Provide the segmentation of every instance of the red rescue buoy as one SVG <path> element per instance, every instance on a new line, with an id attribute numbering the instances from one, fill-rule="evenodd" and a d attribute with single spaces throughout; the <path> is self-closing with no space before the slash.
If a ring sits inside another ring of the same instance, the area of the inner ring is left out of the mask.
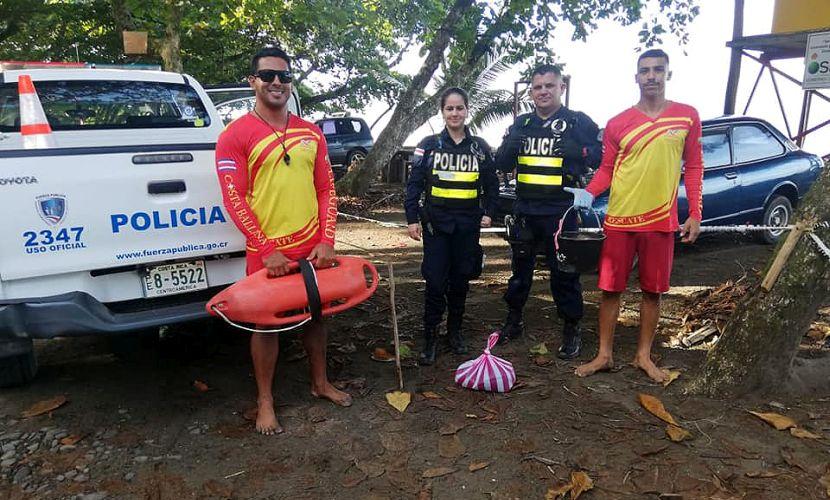
<path id="1" fill-rule="evenodd" d="M 285 325 L 310 319 L 315 312 L 325 316 L 344 311 L 366 300 L 374 294 L 378 284 L 378 272 L 371 262 L 359 257 L 343 256 L 336 258 L 333 267 L 315 270 L 303 260 L 302 264 L 307 270 L 301 271 L 301 262 L 292 262 L 290 274 L 278 277 L 268 277 L 266 268 L 255 272 L 220 292 L 207 303 L 206 308 L 211 315 L 220 316 L 233 321 L 261 325 Z"/>

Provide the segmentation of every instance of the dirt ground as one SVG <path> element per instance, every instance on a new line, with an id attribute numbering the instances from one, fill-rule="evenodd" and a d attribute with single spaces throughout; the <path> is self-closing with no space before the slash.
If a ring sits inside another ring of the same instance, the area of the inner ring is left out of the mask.
<path id="1" fill-rule="evenodd" d="M 570 481 L 572 472 L 585 472 L 594 484 L 580 499 L 655 498 L 753 498 L 788 499 L 827 498 L 830 479 L 830 393 L 806 396 L 778 394 L 735 400 L 688 399 L 677 390 L 688 372 L 702 361 L 706 350 L 669 347 L 694 294 L 762 268 L 773 249 L 745 237 L 717 236 L 678 250 L 672 289 L 666 298 L 656 352 L 661 364 L 681 372 L 680 379 L 664 389 L 625 364 L 635 347 L 637 293 L 626 293 L 617 338 L 618 371 L 580 380 L 571 374 L 575 365 L 596 352 L 597 275 L 583 275 L 586 305 L 584 350 L 580 360 L 569 362 L 529 353 L 542 342 L 554 354 L 561 327 L 548 291 L 547 273 L 538 271 L 526 313 L 527 335 L 494 353 L 513 362 L 519 379 L 515 391 L 501 395 L 468 391 L 453 386 L 453 368 L 485 347 L 487 334 L 501 324 L 505 311 L 501 298 L 509 273 L 508 247 L 497 235 L 483 238 L 487 256 L 484 276 L 472 286 L 464 327 L 473 353 L 463 359 L 444 352 L 436 366 L 421 368 L 407 360 L 403 375 L 413 401 L 403 414 L 387 404 L 384 394 L 397 388 L 393 365 L 369 358 L 376 346 L 389 349 L 392 336 L 386 261 L 395 262 L 399 327 L 403 338 L 412 346 L 419 336 L 423 287 L 419 274 L 420 248 L 400 231 L 367 223 L 340 222 L 338 252 L 366 256 L 377 263 L 384 277 L 376 295 L 368 302 L 330 320 L 329 376 L 354 396 L 355 404 L 346 410 L 310 397 L 306 362 L 294 334 L 285 335 L 277 377 L 277 410 L 286 434 L 267 437 L 254 434 L 245 413 L 252 408 L 255 392 L 245 334 L 204 323 L 164 330 L 161 340 L 118 347 L 103 338 L 60 339 L 36 345 L 41 366 L 37 380 L 28 387 L 0 392 L 0 498 L 113 498 L 186 499 L 190 498 L 363 499 L 556 498 L 552 491 Z M 666 437 L 666 424 L 642 408 L 637 399 L 640 393 L 658 397 L 691 438 L 677 444 Z M 805 439 L 777 430 L 747 411 L 782 413 L 821 438 Z M 64 395 L 67 403 L 48 414 L 24 419 L 20 413 L 37 402 Z M 804 348 L 803 356 L 826 356 L 827 348 Z M 374 213 L 380 218 L 401 221 L 400 211 Z M 194 387 L 194 380 L 206 384 L 206 392 Z"/>

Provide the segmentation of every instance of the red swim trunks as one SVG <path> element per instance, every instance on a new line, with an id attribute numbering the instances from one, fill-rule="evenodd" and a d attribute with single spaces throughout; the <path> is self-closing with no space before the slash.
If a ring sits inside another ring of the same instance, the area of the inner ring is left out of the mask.
<path id="1" fill-rule="evenodd" d="M 634 256 L 638 256 L 638 266 L 640 286 L 642 291 L 653 293 L 664 293 L 670 289 L 670 277 L 672 268 L 675 232 L 655 232 L 606 230 L 607 236 L 602 248 L 599 265 L 599 279 L 598 286 L 601 290 L 609 292 L 621 292 L 625 290 L 633 264 Z"/>

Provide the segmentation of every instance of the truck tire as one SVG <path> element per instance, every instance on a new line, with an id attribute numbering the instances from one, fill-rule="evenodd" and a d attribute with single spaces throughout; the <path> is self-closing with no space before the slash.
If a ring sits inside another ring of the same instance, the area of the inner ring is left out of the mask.
<path id="1" fill-rule="evenodd" d="M 771 200 L 766 207 L 761 224 L 767 226 L 784 226 L 791 223 L 793 212 L 793 208 L 791 202 L 787 197 L 780 195 L 776 195 Z M 775 244 L 786 231 L 782 230 L 776 231 L 769 230 L 761 232 L 760 237 L 765 243 L 771 244 Z"/>
<path id="2" fill-rule="evenodd" d="M 4 388 L 21 386 L 30 383 L 34 378 L 37 372 L 38 368 L 34 350 L 29 350 L 28 352 L 0 359 L 0 387 Z"/>
<path id="3" fill-rule="evenodd" d="M 365 161 L 367 155 L 364 151 L 360 150 L 353 150 L 348 153 L 345 163 L 347 170 L 350 171 Z"/>

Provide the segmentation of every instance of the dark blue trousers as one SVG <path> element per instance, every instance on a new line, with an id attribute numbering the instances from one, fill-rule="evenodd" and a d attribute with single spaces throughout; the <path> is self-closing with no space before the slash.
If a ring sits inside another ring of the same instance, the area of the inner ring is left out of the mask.
<path id="1" fill-rule="evenodd" d="M 508 287 L 503 297 L 513 315 L 520 315 L 530 293 L 537 254 L 542 248 L 546 264 L 551 273 L 550 286 L 552 296 L 557 308 L 558 316 L 568 322 L 578 322 L 583 316 L 582 290 L 578 273 L 563 272 L 558 269 L 555 255 L 554 234 L 558 228 L 561 215 L 524 215 L 525 226 L 533 235 L 532 242 L 511 244 L 512 256 L 512 275 L 508 282 Z"/>
<path id="2" fill-rule="evenodd" d="M 482 250 L 479 242 L 480 230 L 476 227 L 460 227 L 456 224 L 451 233 L 436 228 L 434 235 L 425 230 L 423 234 L 423 259 L 421 268 L 422 274 L 426 282 L 424 316 L 424 328 L 435 328 L 441 323 L 445 309 L 448 309 L 448 329 L 460 328 L 464 312 L 467 293 L 469 289 L 469 280 L 477 278 L 481 274 L 482 260 Z"/>

